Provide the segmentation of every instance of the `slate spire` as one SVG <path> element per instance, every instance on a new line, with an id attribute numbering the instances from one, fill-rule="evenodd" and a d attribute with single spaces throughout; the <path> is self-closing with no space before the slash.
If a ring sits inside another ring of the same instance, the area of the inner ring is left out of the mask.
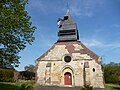
<path id="1" fill-rule="evenodd" d="M 58 24 L 58 29 L 59 29 L 58 33 L 58 37 L 59 37 L 58 41 L 75 41 L 79 40 L 79 37 L 76 23 L 74 21 L 70 13 L 70 11 L 68 8 L 66 14 L 64 17 L 64 19 L 58 18 L 58 22 L 57 20 Z"/>

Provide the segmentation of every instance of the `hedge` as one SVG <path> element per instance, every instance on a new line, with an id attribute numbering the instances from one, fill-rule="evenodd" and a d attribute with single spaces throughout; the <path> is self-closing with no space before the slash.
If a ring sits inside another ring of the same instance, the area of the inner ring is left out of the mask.
<path id="1" fill-rule="evenodd" d="M 0 81 L 3 82 L 13 82 L 14 80 L 14 70 L 8 69 L 0 69 Z"/>

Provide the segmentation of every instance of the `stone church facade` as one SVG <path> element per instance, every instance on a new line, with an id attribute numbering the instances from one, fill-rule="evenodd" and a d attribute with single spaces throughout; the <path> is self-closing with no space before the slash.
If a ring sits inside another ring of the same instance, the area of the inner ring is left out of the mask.
<path id="1" fill-rule="evenodd" d="M 36 68 L 37 66 L 36 73 L 36 85 L 40 85 L 61 86 L 73 86 L 71 87 L 78 86 L 85 86 L 87 85 L 98 88 L 104 88 L 103 73 L 101 65 L 101 58 L 93 52 L 86 47 L 79 39 L 78 31 L 77 26 L 74 21 L 70 14 L 69 10 L 67 10 L 67 12 L 63 19 L 58 18 L 58 30 L 59 28 L 58 35 L 59 39 L 58 40 L 49 50 L 39 57 L 36 61 Z"/>

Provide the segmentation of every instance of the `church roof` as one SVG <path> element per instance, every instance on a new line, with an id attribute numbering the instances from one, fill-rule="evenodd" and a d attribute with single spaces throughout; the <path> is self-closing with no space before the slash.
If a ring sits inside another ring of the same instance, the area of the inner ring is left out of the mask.
<path id="1" fill-rule="evenodd" d="M 68 9 L 65 16 L 64 15 L 64 19 L 60 19 L 59 17 L 58 22 L 58 30 L 59 28 L 58 35 L 59 38 L 58 41 L 74 40 L 78 40 L 79 38 L 78 33 L 77 26 L 72 17 L 70 14 L 70 13 L 69 9 Z"/>
<path id="2" fill-rule="evenodd" d="M 70 52 L 68 53 L 72 53 L 70 54 L 74 53 L 87 54 L 92 58 L 96 60 L 98 60 L 99 56 L 97 55 L 85 46 L 82 42 L 78 41 L 73 41 L 69 42 L 57 42 L 56 45 L 66 45 L 66 49 Z M 82 46 L 83 49 L 77 50 L 73 49 L 75 48 L 73 44 L 77 44 Z"/>
<path id="3" fill-rule="evenodd" d="M 86 47 L 82 42 L 78 41 L 66 41 L 64 42 L 57 42 L 45 53 L 37 59 L 38 61 L 42 59 L 41 58 L 45 57 L 56 45 L 65 45 L 66 46 L 65 49 L 67 49 L 70 54 L 75 53 L 86 54 L 91 57 L 91 58 L 96 60 L 96 62 L 100 62 L 98 60 L 99 58 L 100 57 Z M 75 48 L 74 44 L 77 44 L 82 46 L 82 49 L 78 50 L 75 50 Z"/>
<path id="4" fill-rule="evenodd" d="M 75 23 L 72 16 L 71 17 L 70 10 L 68 9 L 65 16 L 64 15 L 64 20 L 68 15 L 68 19 L 64 21 L 64 25 L 75 25 Z M 75 29 L 77 29 L 77 27 L 72 27 Z M 67 28 L 66 27 L 66 29 L 67 29 Z"/>

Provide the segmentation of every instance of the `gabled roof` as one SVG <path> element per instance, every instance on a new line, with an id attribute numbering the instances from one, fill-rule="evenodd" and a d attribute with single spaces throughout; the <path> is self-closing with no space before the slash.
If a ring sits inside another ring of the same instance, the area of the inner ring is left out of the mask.
<path id="1" fill-rule="evenodd" d="M 85 46 L 82 42 L 78 41 L 72 41 L 68 42 L 58 42 L 54 44 L 57 45 L 66 45 L 66 49 L 70 52 L 68 53 L 72 53 L 70 54 L 74 53 L 87 54 L 88 55 L 92 58 L 96 60 L 98 60 L 99 56 L 97 55 Z M 77 44 L 82 46 L 83 49 L 77 50 L 77 51 L 73 48 L 75 48 L 73 44 Z"/>
<path id="2" fill-rule="evenodd" d="M 70 54 L 75 53 L 86 54 L 91 57 L 91 58 L 96 60 L 97 64 L 99 61 L 98 62 L 99 56 L 97 55 L 86 47 L 82 42 L 78 41 L 68 41 L 66 42 L 56 42 L 50 49 L 37 59 L 39 61 L 40 60 L 48 54 L 48 52 L 50 52 L 53 48 L 54 50 L 55 45 L 64 45 L 66 46 L 65 50 L 66 48 Z M 75 50 L 74 44 L 77 44 L 82 46 L 82 49 L 78 50 Z"/>
<path id="3" fill-rule="evenodd" d="M 56 46 L 54 45 L 49 49 L 37 59 L 35 60 L 37 61 L 41 60 L 41 58 L 45 57 L 48 53 L 49 51 L 50 53 L 50 49 L 51 50 Z"/>

